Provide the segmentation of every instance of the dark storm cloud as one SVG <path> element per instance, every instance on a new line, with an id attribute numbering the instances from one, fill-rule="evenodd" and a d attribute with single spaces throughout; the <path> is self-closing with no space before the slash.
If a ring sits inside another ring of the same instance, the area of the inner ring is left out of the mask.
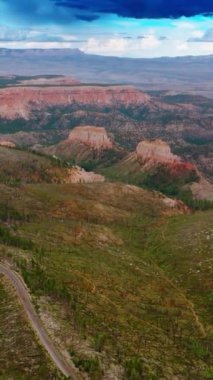
<path id="1" fill-rule="evenodd" d="M 138 18 L 177 18 L 181 16 L 193 16 L 199 14 L 211 14 L 213 11 L 213 1 L 211 0 L 137 0 L 64 0 L 53 0 L 57 6 L 73 9 L 85 10 L 88 12 L 102 13 L 109 14 L 109 13 L 116 14 L 120 16 Z"/>
<path id="2" fill-rule="evenodd" d="M 91 22 L 96 20 L 100 17 L 97 15 L 91 15 L 93 14 L 89 15 L 85 15 L 81 14 L 83 15 L 77 14 L 79 15 L 75 15 L 76 19 L 84 21 Z"/>
<path id="3" fill-rule="evenodd" d="M 156 18 L 156 19 L 169 17 L 173 18 L 177 18 L 181 16 L 192 16 L 198 14 L 213 14 L 213 0 L 126 0 L 0 0 L 0 4 L 6 5 L 6 16 L 10 17 L 14 20 L 21 20 L 26 23 L 31 23 L 44 24 L 53 23 L 64 24 L 79 20 L 91 22 L 97 19 L 99 15 L 108 14 L 116 14 L 123 17 L 144 18 Z M 0 22 L 4 20 L 4 15 L 0 14 Z"/>

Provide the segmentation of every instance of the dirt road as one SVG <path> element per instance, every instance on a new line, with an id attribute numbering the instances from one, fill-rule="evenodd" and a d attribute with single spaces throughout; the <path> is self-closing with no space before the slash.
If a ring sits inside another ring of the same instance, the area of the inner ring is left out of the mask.
<path id="1" fill-rule="evenodd" d="M 51 340 L 46 332 L 38 315 L 32 303 L 30 296 L 22 278 L 15 272 L 5 265 L 0 264 L 0 272 L 9 279 L 15 289 L 18 296 L 23 306 L 29 320 L 33 328 L 40 340 L 41 345 L 45 348 L 52 360 L 55 364 L 58 369 L 62 372 L 64 376 L 71 378 L 73 380 L 79 380 L 75 373 L 75 371 L 71 364 L 67 363 L 61 354 L 57 349 L 54 344 Z"/>

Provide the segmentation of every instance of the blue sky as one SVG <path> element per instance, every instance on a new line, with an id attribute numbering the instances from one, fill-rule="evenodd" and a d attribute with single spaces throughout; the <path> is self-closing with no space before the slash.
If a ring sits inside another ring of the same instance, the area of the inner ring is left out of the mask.
<path id="1" fill-rule="evenodd" d="M 0 47 L 15 48 L 79 48 L 86 53 L 106 55 L 137 57 L 178 56 L 189 55 L 200 55 L 213 54 L 213 1 L 203 0 L 92 0 L 0 0 Z"/>

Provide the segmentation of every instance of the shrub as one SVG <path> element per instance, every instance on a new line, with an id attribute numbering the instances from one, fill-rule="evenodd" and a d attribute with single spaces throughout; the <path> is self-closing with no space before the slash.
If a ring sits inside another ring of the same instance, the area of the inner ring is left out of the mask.
<path id="1" fill-rule="evenodd" d="M 202 343 L 196 340 L 192 339 L 189 344 L 190 351 L 198 358 L 201 359 L 205 359 L 209 354 L 209 352 L 207 348 L 202 345 Z"/>
<path id="2" fill-rule="evenodd" d="M 95 339 L 94 337 L 94 342 L 95 350 L 101 352 L 103 349 L 104 345 L 106 341 L 106 334 L 96 334 Z"/>
<path id="3" fill-rule="evenodd" d="M 75 356 L 72 359 L 75 365 L 80 369 L 86 372 L 90 375 L 91 379 L 96 380 L 100 380 L 102 376 L 102 372 L 98 358 L 79 358 Z"/>
<path id="4" fill-rule="evenodd" d="M 125 367 L 125 376 L 126 380 L 141 380 L 145 379 L 144 368 L 143 358 L 134 357 L 128 360 L 127 360 L 124 367 Z"/>
<path id="5" fill-rule="evenodd" d="M 5 244 L 8 245 L 12 246 L 17 247 L 24 250 L 30 250 L 34 249 L 34 245 L 32 241 L 29 240 L 19 236 L 11 234 L 10 230 L 9 229 L 2 226 L 0 226 L 0 241 Z"/>

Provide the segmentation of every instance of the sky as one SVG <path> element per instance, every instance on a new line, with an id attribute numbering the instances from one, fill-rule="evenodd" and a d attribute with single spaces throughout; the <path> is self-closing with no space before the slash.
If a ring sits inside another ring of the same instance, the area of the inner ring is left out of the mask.
<path id="1" fill-rule="evenodd" d="M 87 54 L 97 54 L 109 56 L 140 58 L 167 56 L 204 55 L 213 54 L 213 0 L 0 0 L 0 47 L 9 48 L 78 48 Z"/>

